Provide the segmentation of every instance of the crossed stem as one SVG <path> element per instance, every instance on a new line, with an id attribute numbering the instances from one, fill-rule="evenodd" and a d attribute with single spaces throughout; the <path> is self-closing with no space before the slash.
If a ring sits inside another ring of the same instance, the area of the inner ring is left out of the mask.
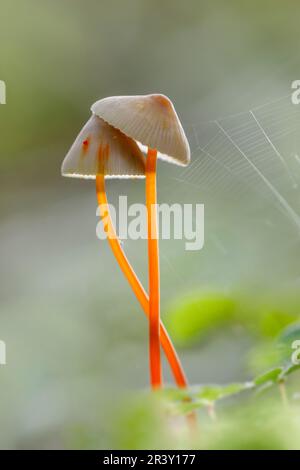
<path id="1" fill-rule="evenodd" d="M 139 302 L 144 312 L 151 322 L 150 318 L 154 311 L 154 326 L 149 327 L 151 337 L 156 336 L 152 346 L 150 337 L 150 363 L 151 361 L 151 351 L 154 351 L 154 357 L 152 357 L 153 370 L 153 384 L 159 383 L 160 365 L 153 364 L 157 359 L 157 350 L 159 346 L 157 343 L 157 321 L 159 326 L 159 334 L 158 339 L 162 346 L 174 377 L 176 384 L 181 388 L 187 387 L 188 383 L 181 364 L 175 349 L 165 327 L 159 318 L 159 309 L 157 314 L 157 307 L 159 300 L 159 292 L 155 294 L 155 290 L 159 281 L 158 272 L 158 260 L 149 261 L 149 270 L 150 278 L 149 280 L 150 294 L 154 295 L 154 299 L 150 297 L 150 301 L 145 291 L 134 270 L 128 260 L 122 248 L 114 227 L 110 214 L 106 195 L 104 174 L 103 172 L 96 175 L 96 188 L 97 198 L 100 209 L 100 213 L 111 249 L 121 269 Z M 147 203 L 153 203 L 153 175 L 155 179 L 155 172 L 151 171 L 147 176 L 149 185 L 148 188 L 148 194 Z M 158 257 L 157 239 L 149 246 L 149 254 L 154 252 Z M 153 159 L 156 164 L 156 152 L 151 150 L 150 155 L 151 155 L 149 169 L 153 168 Z"/>

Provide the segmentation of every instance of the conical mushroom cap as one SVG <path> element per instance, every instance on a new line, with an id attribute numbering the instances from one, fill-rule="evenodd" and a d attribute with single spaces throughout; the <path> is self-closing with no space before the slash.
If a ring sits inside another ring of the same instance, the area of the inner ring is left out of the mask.
<path id="1" fill-rule="evenodd" d="M 145 173 L 145 158 L 135 141 L 131 139 L 115 128 L 111 126 L 93 114 L 80 132 L 65 158 L 62 165 L 62 176 L 85 178 L 95 178 L 98 173 L 104 173 L 105 177 L 116 178 L 131 178 L 144 177 Z"/>
<path id="2" fill-rule="evenodd" d="M 187 139 L 172 102 L 166 96 L 159 94 L 150 94 L 152 95 L 132 96 L 122 96 L 110 97 L 102 99 L 93 104 L 91 108 L 93 113 L 106 121 L 113 126 L 119 129 L 124 133 L 141 144 L 157 150 L 160 158 L 164 159 L 183 166 L 188 165 L 190 158 L 190 149 Z"/>

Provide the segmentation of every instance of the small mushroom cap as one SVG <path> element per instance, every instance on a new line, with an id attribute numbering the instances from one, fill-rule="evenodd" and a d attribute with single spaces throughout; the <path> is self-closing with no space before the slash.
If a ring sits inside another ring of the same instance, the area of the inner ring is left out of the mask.
<path id="1" fill-rule="evenodd" d="M 95 178 L 98 173 L 104 173 L 105 177 L 112 178 L 140 178 L 145 176 L 145 158 L 135 141 L 130 138 L 95 115 L 92 115 L 79 134 L 70 149 L 63 162 L 61 171 L 63 176 L 84 178 Z"/>
<path id="2" fill-rule="evenodd" d="M 105 98 L 98 101 L 92 105 L 91 109 L 93 113 L 106 121 L 113 126 L 119 129 L 124 133 L 141 144 L 155 149 L 159 152 L 158 157 L 176 164 L 184 166 L 188 165 L 190 161 L 190 148 L 185 134 L 174 107 L 170 99 L 163 95 L 159 94 L 149 94 L 151 95 L 131 96 L 118 96 Z"/>

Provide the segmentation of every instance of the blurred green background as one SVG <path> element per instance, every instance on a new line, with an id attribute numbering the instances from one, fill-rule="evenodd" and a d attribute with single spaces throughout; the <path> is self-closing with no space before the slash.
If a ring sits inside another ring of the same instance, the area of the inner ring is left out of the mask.
<path id="1" fill-rule="evenodd" d="M 174 102 L 191 143 L 193 163 L 190 170 L 159 163 L 159 202 L 197 202 L 205 204 L 205 248 L 198 252 L 185 251 L 183 241 L 161 241 L 162 314 L 177 345 L 190 382 L 194 384 L 246 380 L 265 366 L 261 351 L 284 325 L 299 320 L 299 191 L 300 175 L 299 144 L 299 111 L 282 97 L 289 95 L 292 81 L 300 78 L 299 23 L 300 6 L 291 1 L 159 0 L 45 0 L 0 0 L 0 77 L 7 85 L 7 105 L 0 105 L 0 169 L 1 187 L 0 210 L 0 336 L 7 344 L 7 366 L 0 366 L 0 448 L 114 448 L 158 445 L 146 431 L 152 420 L 136 408 L 131 418 L 122 422 L 124 409 L 129 415 L 134 394 L 148 387 L 147 322 L 105 242 L 96 239 L 96 208 L 95 191 L 93 182 L 61 178 L 60 167 L 64 156 L 89 114 L 90 104 L 104 96 L 159 92 L 168 95 Z M 113 203 L 119 194 L 127 194 L 132 202 L 144 201 L 144 182 L 108 182 L 110 199 Z M 127 240 L 123 247 L 147 287 L 146 243 Z M 277 153 L 259 129 L 249 130 L 249 111 L 253 108 L 272 136 Z M 218 136 L 212 120 L 224 116 L 223 124 L 239 147 L 222 133 Z M 261 172 L 284 198 L 288 211 L 261 176 Z M 278 159 L 278 153 L 283 156 L 292 177 L 288 178 Z M 261 154 L 252 146 L 263 138 Z M 259 171 L 253 170 L 247 158 L 254 162 Z M 199 150 L 207 145 L 209 157 Z M 166 382 L 172 380 L 166 366 Z M 272 445 L 279 447 L 283 444 L 275 439 Z"/>

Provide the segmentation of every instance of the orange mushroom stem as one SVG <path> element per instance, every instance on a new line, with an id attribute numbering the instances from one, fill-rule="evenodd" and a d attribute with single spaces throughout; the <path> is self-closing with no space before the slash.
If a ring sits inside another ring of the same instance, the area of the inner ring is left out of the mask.
<path id="1" fill-rule="evenodd" d="M 99 173 L 96 177 L 96 188 L 97 198 L 100 209 L 101 218 L 105 221 L 104 229 L 107 234 L 108 241 L 115 257 L 122 271 L 129 283 L 143 310 L 148 318 L 150 315 L 149 298 L 127 258 L 122 248 L 111 219 L 109 211 L 109 207 L 106 195 L 104 173 Z M 180 361 L 170 338 L 162 322 L 159 323 L 159 338 L 174 377 L 174 379 L 179 388 L 183 388 L 187 387 L 188 383 Z"/>
<path id="2" fill-rule="evenodd" d="M 160 320 L 160 284 L 159 261 L 158 233 L 157 220 L 156 172 L 157 152 L 155 149 L 148 148 L 146 164 L 146 198 L 148 229 L 148 233 L 149 291 L 149 337 L 150 359 L 150 372 L 151 384 L 153 388 L 160 388 L 162 385 L 162 372 L 160 352 L 159 330 Z"/>

